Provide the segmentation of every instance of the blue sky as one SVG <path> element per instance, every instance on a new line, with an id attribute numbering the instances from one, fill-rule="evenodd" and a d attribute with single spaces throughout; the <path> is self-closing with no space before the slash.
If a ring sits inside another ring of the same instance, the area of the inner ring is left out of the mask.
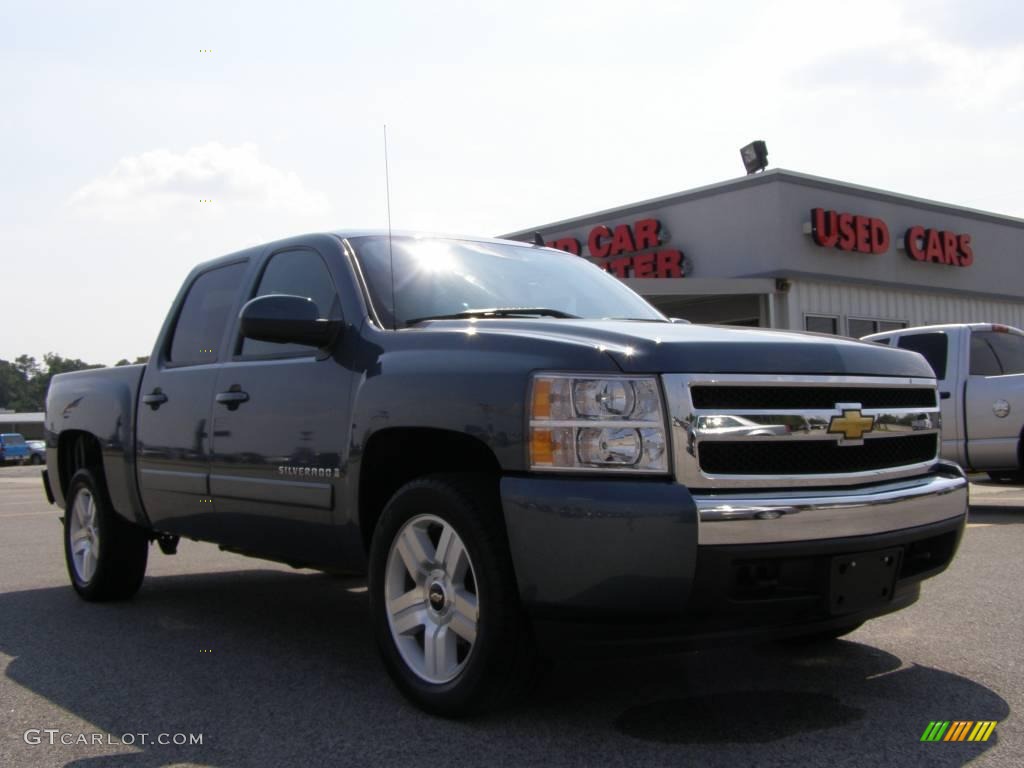
<path id="1" fill-rule="evenodd" d="M 0 2 L 0 98 L 5 106 L 0 204 L 5 317 L 32 318 L 0 330 L 0 358 L 51 351 L 102 363 L 149 353 L 165 311 L 186 272 L 199 261 L 265 240 L 317 229 L 385 225 L 381 125 L 388 123 L 394 226 L 491 235 L 731 178 L 741 174 L 738 147 L 757 137 L 767 140 L 771 165 L 1024 217 L 1024 185 L 1017 170 L 1024 159 L 1024 9 L 1015 2 L 968 2 L 746 3 L 633 2 L 238 3 L 208 2 Z"/>

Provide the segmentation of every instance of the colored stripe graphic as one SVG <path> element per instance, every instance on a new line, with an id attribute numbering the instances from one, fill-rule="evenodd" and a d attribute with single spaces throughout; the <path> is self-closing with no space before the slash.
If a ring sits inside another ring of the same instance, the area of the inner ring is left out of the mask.
<path id="1" fill-rule="evenodd" d="M 965 741 L 980 742 L 988 741 L 998 721 L 930 721 L 920 739 L 921 742 L 936 742 L 940 741 L 953 742 L 961 742 Z"/>
<path id="2" fill-rule="evenodd" d="M 949 721 L 931 721 L 922 736 L 920 741 L 940 741 L 950 725 Z"/>
<path id="3" fill-rule="evenodd" d="M 987 741 L 991 735 L 998 721 L 979 721 L 979 722 L 969 740 L 976 741 Z"/>
<path id="4" fill-rule="evenodd" d="M 944 739 L 946 741 L 962 741 L 966 735 L 970 726 L 974 723 L 970 721 L 955 721 Z"/>

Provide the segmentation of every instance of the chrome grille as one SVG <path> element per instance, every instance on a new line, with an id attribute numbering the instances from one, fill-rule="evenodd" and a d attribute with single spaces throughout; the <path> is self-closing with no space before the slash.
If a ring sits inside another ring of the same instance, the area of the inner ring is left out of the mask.
<path id="1" fill-rule="evenodd" d="M 773 376 L 760 379 L 742 375 L 667 374 L 663 378 L 671 418 L 677 480 L 689 486 L 708 489 L 837 486 L 908 477 L 920 473 L 938 458 L 940 438 L 940 415 L 934 380 L 883 377 Z"/>
<path id="2" fill-rule="evenodd" d="M 938 447 L 937 434 L 917 434 L 897 438 L 885 437 L 864 439 L 862 445 L 843 446 L 836 440 L 756 441 L 705 441 L 698 449 L 698 462 L 703 471 L 713 474 L 782 474 L 801 475 L 832 474 L 887 469 L 934 460 Z"/>
<path id="3" fill-rule="evenodd" d="M 772 386 L 693 386 L 692 398 L 695 409 L 831 409 L 838 402 L 859 403 L 864 409 L 897 408 L 933 408 L 936 404 L 936 392 L 934 387 L 840 387 L 792 386 L 788 387 Z"/>

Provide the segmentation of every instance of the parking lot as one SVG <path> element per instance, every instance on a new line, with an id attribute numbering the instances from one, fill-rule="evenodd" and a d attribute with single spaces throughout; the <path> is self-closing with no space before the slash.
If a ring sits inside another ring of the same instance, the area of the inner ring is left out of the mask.
<path id="1" fill-rule="evenodd" d="M 221 553 L 212 545 L 183 542 L 176 558 L 152 551 L 146 584 L 133 602 L 90 606 L 79 600 L 66 582 L 57 509 L 45 503 L 36 468 L 0 468 L 0 708 L 0 764 L 9 766 L 320 765 L 825 765 L 1021 765 L 1024 760 L 1024 727 L 1017 712 L 1024 704 L 1024 599 L 1024 487 L 973 483 L 971 521 L 956 562 L 946 573 L 926 583 L 920 603 L 905 611 L 873 621 L 844 640 L 819 648 L 772 645 L 718 649 L 663 657 L 563 661 L 550 670 L 531 697 L 516 709 L 476 720 L 449 722 L 428 717 L 406 703 L 391 685 L 371 643 L 364 583 Z M 920 737 L 931 720 L 999 721 L 986 743 L 920 743 Z M 142 744 L 138 734 L 201 735 L 201 745 Z"/>

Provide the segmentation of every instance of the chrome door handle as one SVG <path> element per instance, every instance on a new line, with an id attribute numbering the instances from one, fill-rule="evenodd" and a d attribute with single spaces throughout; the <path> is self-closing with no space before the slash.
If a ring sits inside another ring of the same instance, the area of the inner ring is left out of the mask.
<path id="1" fill-rule="evenodd" d="M 234 411 L 243 403 L 249 401 L 249 395 L 243 391 L 237 390 L 229 390 L 229 391 L 218 393 L 215 398 L 217 403 L 226 406 L 229 410 Z"/>
<path id="2" fill-rule="evenodd" d="M 151 393 L 144 395 L 142 399 L 144 404 L 149 406 L 153 411 L 157 410 L 160 406 L 168 401 L 168 397 L 158 388 Z"/>

